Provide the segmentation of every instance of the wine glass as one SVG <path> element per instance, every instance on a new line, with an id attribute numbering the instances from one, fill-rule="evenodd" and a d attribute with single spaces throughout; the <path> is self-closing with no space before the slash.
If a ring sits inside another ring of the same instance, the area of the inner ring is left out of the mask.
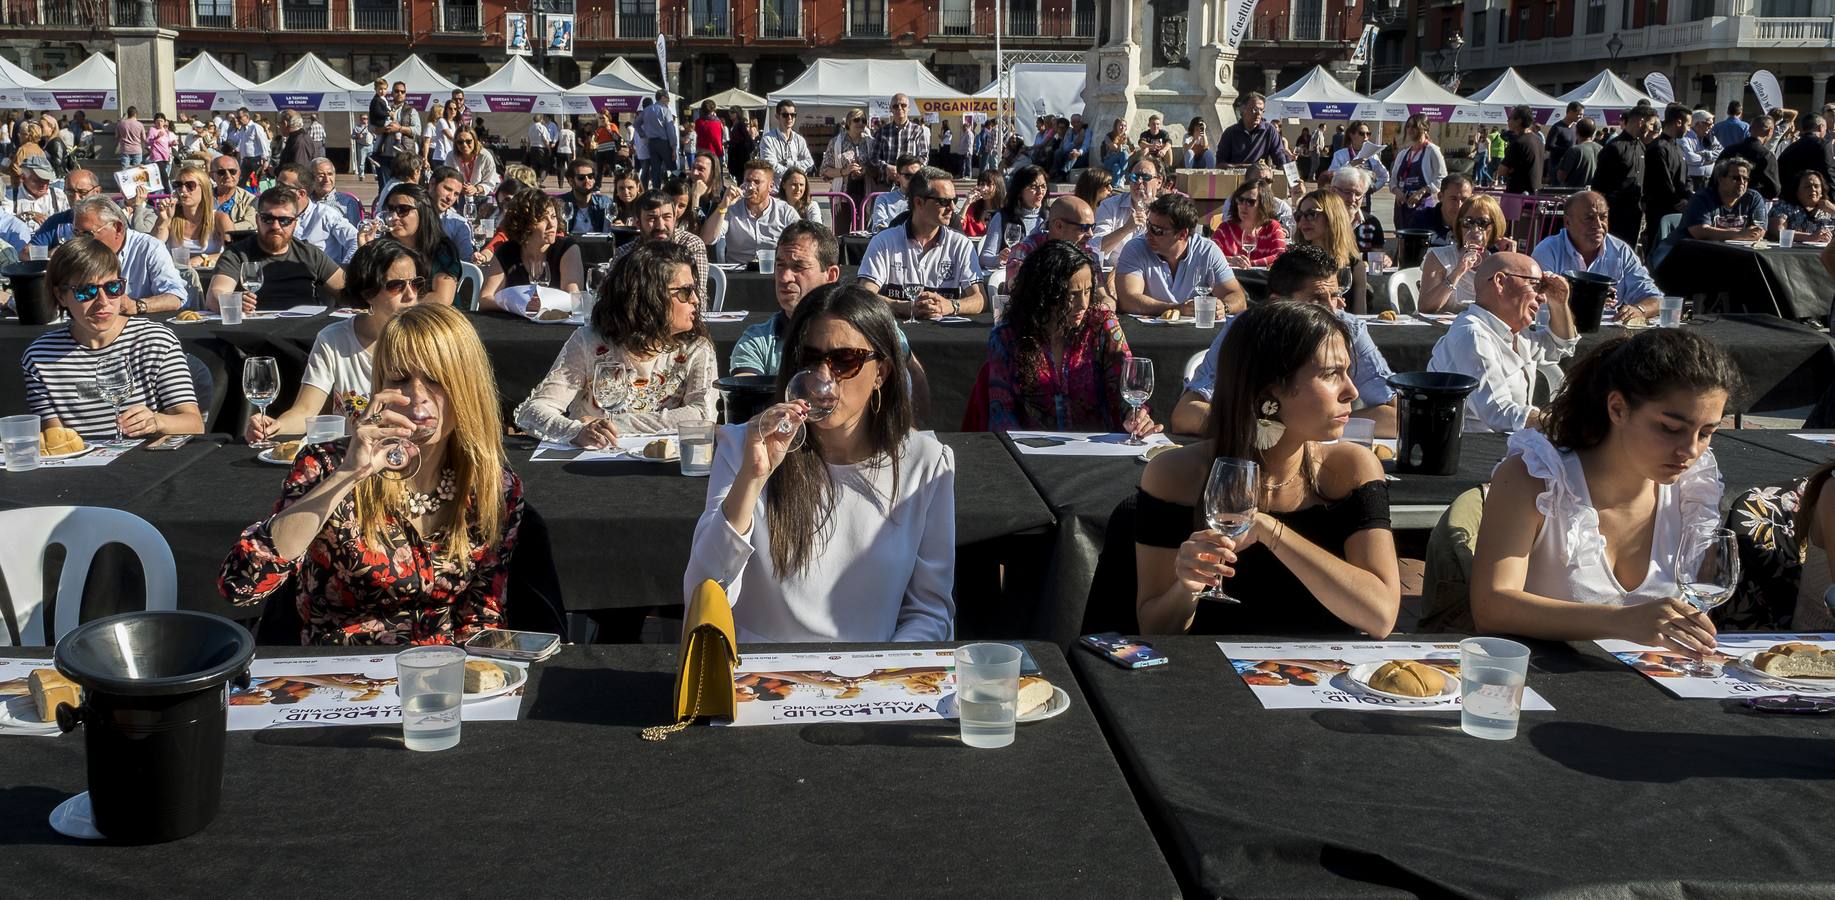
<path id="1" fill-rule="evenodd" d="M 260 262 L 247 261 L 242 264 L 240 274 L 243 286 L 246 291 L 258 295 L 264 283 L 263 266 Z"/>
<path id="2" fill-rule="evenodd" d="M 436 434 L 429 418 L 417 415 L 411 412 L 409 417 L 414 426 L 414 432 L 406 437 L 391 437 L 384 441 L 384 467 L 376 473 L 382 479 L 398 481 L 411 478 L 419 472 L 421 458 L 419 453 L 409 453 L 409 445 L 423 445 Z"/>
<path id="3" fill-rule="evenodd" d="M 257 409 L 257 414 L 265 416 L 266 409 L 277 397 L 280 390 L 281 380 L 276 358 L 262 356 L 245 359 L 242 376 L 244 395 Z M 251 447 L 259 450 L 275 447 L 274 441 L 264 439 L 250 443 Z"/>
<path id="4" fill-rule="evenodd" d="M 1025 230 L 1023 225 L 1019 223 L 1007 223 L 1003 230 L 1004 246 L 1011 247 L 1022 241 L 1025 236 Z"/>
<path id="5" fill-rule="evenodd" d="M 1130 409 L 1130 415 L 1145 404 L 1152 394 L 1154 387 L 1154 375 L 1152 359 L 1142 357 L 1130 357 L 1124 361 L 1121 378 L 1121 394 Z M 1140 446 L 1146 443 L 1137 435 L 1131 435 L 1124 443 L 1128 445 Z"/>
<path id="6" fill-rule="evenodd" d="M 95 389 L 100 398 L 110 403 L 116 424 L 115 442 L 125 441 L 126 437 L 120 427 L 119 418 L 123 404 L 133 395 L 133 381 L 132 374 L 124 360 L 117 358 L 102 361 L 97 370 L 95 378 Z"/>
<path id="7" fill-rule="evenodd" d="M 785 402 L 801 400 L 808 404 L 808 410 L 804 420 L 810 422 L 821 422 L 833 413 L 839 401 L 838 384 L 825 367 L 818 366 L 801 370 L 794 374 L 786 384 Z M 778 420 L 776 428 L 779 434 L 789 434 L 796 431 L 786 452 L 793 452 L 804 444 L 806 433 L 806 426 L 794 423 L 788 418 Z"/>
<path id="8" fill-rule="evenodd" d="M 1258 464 L 1253 461 L 1224 457 L 1214 459 L 1205 487 L 1203 499 L 1205 521 L 1212 531 L 1235 540 L 1247 534 L 1253 525 L 1260 488 Z M 1220 580 L 1199 594 L 1199 598 L 1229 603 L 1242 602 L 1224 592 Z"/>
<path id="9" fill-rule="evenodd" d="M 1684 528 L 1676 555 L 1676 583 L 1682 598 L 1697 610 L 1707 613 L 1728 600 L 1739 583 L 1740 567 L 1737 538 L 1732 530 L 1709 523 L 1699 523 Z M 1703 660 L 1687 660 L 1680 667 L 1685 674 L 1697 677 L 1716 677 L 1721 674 L 1721 666 Z"/>
<path id="10" fill-rule="evenodd" d="M 592 383 L 592 392 L 595 403 L 608 415 L 617 415 L 627 412 L 631 403 L 632 385 L 626 374 L 625 366 L 620 362 L 609 359 L 600 359 L 595 364 Z"/>
<path id="11" fill-rule="evenodd" d="M 1253 259 L 1258 242 L 1257 235 L 1252 232 L 1244 231 L 1240 243 L 1246 266 L 1254 267 Z"/>

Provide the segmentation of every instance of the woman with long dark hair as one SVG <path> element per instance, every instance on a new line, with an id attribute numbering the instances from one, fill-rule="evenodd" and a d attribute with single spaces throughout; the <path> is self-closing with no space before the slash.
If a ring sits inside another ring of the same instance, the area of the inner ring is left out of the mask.
<path id="1" fill-rule="evenodd" d="M 955 540 L 954 455 L 930 433 L 915 432 L 896 323 L 882 298 L 856 285 L 824 285 L 802 298 L 787 328 L 777 387 L 780 397 L 797 371 L 814 368 L 834 381 L 834 397 L 818 411 L 802 400 L 773 405 L 745 425 L 726 426 L 719 436 L 705 510 L 698 523 L 683 589 L 688 596 L 706 579 L 726 585 L 741 643 L 825 641 L 865 642 L 949 640 L 953 637 Z"/>
<path id="2" fill-rule="evenodd" d="M 1005 184 L 999 169 L 985 169 L 978 175 L 976 186 L 970 193 L 967 200 L 956 213 L 955 227 L 965 235 L 971 237 L 982 237 L 987 233 L 988 223 L 1005 205 Z"/>
<path id="3" fill-rule="evenodd" d="M 386 192 L 382 205 L 383 214 L 382 221 L 383 235 L 417 251 L 426 262 L 428 270 L 428 282 L 424 296 L 424 300 L 450 305 L 454 299 L 460 274 L 460 261 L 457 249 L 441 225 L 440 213 L 427 193 L 420 185 L 397 183 Z"/>
<path id="4" fill-rule="evenodd" d="M 1048 176 L 1044 169 L 1036 165 L 1026 165 L 1014 170 L 1008 182 L 1004 205 L 989 222 L 980 247 L 980 264 L 984 270 L 1005 265 L 1005 250 L 1012 242 L 1005 233 L 1007 224 L 1021 225 L 1021 240 L 1043 226 L 1045 201 L 1049 190 Z"/>
<path id="5" fill-rule="evenodd" d="M 1273 263 L 1287 247 L 1286 232 L 1276 217 L 1271 186 L 1256 180 L 1246 180 L 1231 193 L 1226 219 L 1211 236 L 1232 267 L 1241 268 L 1267 267 Z"/>
<path id="6" fill-rule="evenodd" d="M 1020 268 L 1004 320 L 990 334 L 987 384 L 990 429 L 997 432 L 1021 429 L 1116 432 L 1144 435 L 1160 431 L 1145 408 L 1131 412 L 1121 397 L 1122 370 L 1131 353 L 1114 311 L 1094 303 L 1095 270 L 1087 254 L 1071 243 L 1053 240 L 1027 256 Z"/>
<path id="7" fill-rule="evenodd" d="M 1400 585 L 1384 471 L 1371 449 L 1340 439 L 1358 392 L 1349 375 L 1349 331 L 1323 304 L 1281 301 L 1255 305 L 1236 319 L 1222 346 L 1205 440 L 1155 456 L 1142 475 L 1136 510 L 1137 612 L 1143 633 L 1311 634 L 1364 632 L 1380 639 L 1393 629 L 1400 604 Z M 1220 457 L 1251 461 L 1259 466 L 1255 516 L 1248 533 L 1233 539 L 1208 529 L 1199 513 L 1212 464 Z M 1199 592 L 1219 582 L 1238 604 L 1200 601 Z"/>
<path id="8" fill-rule="evenodd" d="M 699 313 L 699 293 L 694 272 L 694 259 L 686 247 L 668 241 L 652 241 L 639 246 L 616 262 L 603 289 L 607 302 L 595 302 L 589 322 L 570 336 L 547 374 L 515 412 L 517 426 L 546 440 L 599 450 L 613 444 L 620 435 L 670 432 L 682 421 L 715 419 L 713 383 L 719 364 Z"/>
<path id="9" fill-rule="evenodd" d="M 1620 639 L 1699 655 L 1715 647 L 1715 630 L 1708 617 L 1677 597 L 1676 555 L 1684 528 L 1719 525 L 1722 481 L 1709 443 L 1728 406 L 1744 392 L 1744 379 L 1726 351 L 1687 329 L 1656 329 L 1633 336 L 1616 336 L 1595 345 L 1570 368 L 1539 429 L 1513 433 L 1507 457 L 1495 470 L 1473 559 L 1470 608 L 1479 629 L 1556 640 Z"/>

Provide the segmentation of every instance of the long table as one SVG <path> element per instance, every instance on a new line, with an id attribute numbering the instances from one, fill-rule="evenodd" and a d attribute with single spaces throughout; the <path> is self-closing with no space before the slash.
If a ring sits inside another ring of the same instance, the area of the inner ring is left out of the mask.
<path id="1" fill-rule="evenodd" d="M 1014 744 L 994 752 L 965 748 L 953 723 L 692 728 L 659 745 L 639 740 L 641 728 L 668 722 L 676 649 L 656 646 L 572 647 L 533 667 L 519 722 L 466 723 L 458 747 L 432 754 L 403 750 L 398 726 L 305 727 L 228 734 L 221 811 L 207 830 L 177 842 L 143 847 L 92 845 L 59 837 L 46 824 L 52 808 L 86 786 L 81 733 L 50 738 L 1 736 L 0 795 L 8 799 L 0 830 L 7 893 L 19 896 L 100 896 L 142 891 L 168 896 L 349 895 L 366 883 L 396 882 L 430 894 L 594 895 L 887 896 L 920 894 L 1176 897 L 1177 884 L 1063 656 L 1049 645 L 1028 645 L 1044 676 L 1071 694 L 1071 708 L 1051 720 L 1021 726 Z"/>
<path id="2" fill-rule="evenodd" d="M 1246 898 L 1528 897 L 1777 898 L 1835 896 L 1823 838 L 1835 827 L 1835 767 L 1829 756 L 1830 725 L 1823 717 L 1759 714 L 1732 703 L 1678 699 L 1591 645 L 1536 644 L 1527 684 L 1553 704 L 1555 712 L 1528 712 L 1514 741 L 1483 741 L 1462 733 L 1456 712 L 1264 710 L 1210 637 L 1150 637 L 1171 663 L 1131 673 L 1078 651 L 1072 661 L 1189 895 Z M 1416 642 L 1459 639 L 1413 636 Z"/>
<path id="3" fill-rule="evenodd" d="M 1652 274 L 1661 288 L 1673 295 L 1700 298 L 1725 311 L 1765 313 L 1792 319 L 1823 321 L 1829 316 L 1831 301 L 1835 296 L 1835 278 L 1821 265 L 1819 249 L 1809 247 L 1782 249 L 1774 245 L 1762 250 L 1730 243 L 1687 239 L 1677 244 Z"/>

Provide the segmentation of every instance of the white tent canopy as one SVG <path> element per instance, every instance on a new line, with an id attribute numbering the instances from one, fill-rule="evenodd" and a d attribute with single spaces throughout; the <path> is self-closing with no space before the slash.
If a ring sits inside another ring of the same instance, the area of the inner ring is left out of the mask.
<path id="1" fill-rule="evenodd" d="M 1342 83 L 1321 66 L 1316 66 L 1297 82 L 1266 97 L 1266 112 L 1278 118 L 1295 118 L 1317 120 L 1349 119 L 1402 121 L 1410 114 L 1403 104 L 1379 101 L 1363 95 Z"/>
<path id="2" fill-rule="evenodd" d="M 957 99 L 966 96 L 942 82 L 920 63 L 914 60 L 852 59 L 820 59 L 799 77 L 766 97 L 771 104 L 787 99 L 801 106 L 820 107 L 867 107 L 875 101 L 884 104 L 893 94 L 903 93 L 912 98 L 932 98 Z"/>
<path id="3" fill-rule="evenodd" d="M 268 95 L 277 110 L 339 112 L 354 112 L 367 110 L 367 98 L 373 92 L 338 72 L 314 54 L 309 53 L 279 75 L 256 86 L 257 90 Z"/>
<path id="4" fill-rule="evenodd" d="M 200 52 L 196 57 L 175 72 L 175 89 L 178 110 L 186 111 L 235 109 L 242 106 L 258 110 L 273 110 L 273 104 L 269 96 L 259 91 L 257 85 L 230 69 L 208 52 Z"/>
<path id="5" fill-rule="evenodd" d="M 618 57 L 601 70 L 601 74 L 610 73 L 628 83 L 648 90 L 653 97 L 656 90 L 661 90 L 661 85 L 646 76 L 624 57 Z"/>
<path id="6" fill-rule="evenodd" d="M 507 62 L 481 81 L 466 87 L 468 108 L 477 113 L 499 112 L 561 114 L 567 111 L 564 100 L 566 90 L 544 76 L 521 56 L 511 56 Z"/>
<path id="7" fill-rule="evenodd" d="M 576 114 L 631 112 L 639 110 L 643 98 L 653 97 L 659 88 L 646 82 L 635 82 L 618 70 L 627 70 L 631 76 L 642 77 L 627 64 L 620 66 L 623 60 L 619 59 L 603 68 L 591 78 L 576 87 L 566 90 L 563 97 L 566 112 Z"/>
<path id="8" fill-rule="evenodd" d="M 13 109 L 27 109 L 26 90 L 42 85 L 43 81 L 0 56 L 0 108 Z"/>
<path id="9" fill-rule="evenodd" d="M 436 103 L 443 103 L 451 97 L 451 92 L 460 89 L 459 85 L 440 75 L 416 54 L 411 54 L 399 64 L 381 77 L 392 83 L 402 81 L 407 89 L 407 100 L 417 110 L 426 110 Z M 361 102 L 362 108 L 366 108 L 370 97 L 374 95 L 373 86 L 361 91 L 361 97 L 353 97 L 353 102 Z"/>
<path id="10" fill-rule="evenodd" d="M 717 108 L 763 109 L 773 105 L 765 98 L 736 88 L 732 88 L 693 102 L 692 108 L 697 109 L 709 101 L 713 102 Z"/>
<path id="11" fill-rule="evenodd" d="M 1394 82 L 1372 95 L 1373 99 L 1406 106 L 1410 115 L 1425 115 L 1430 122 L 1482 122 L 1502 124 L 1506 118 L 1500 110 L 1479 105 L 1457 95 L 1438 84 L 1419 68 L 1415 67 Z"/>
<path id="12" fill-rule="evenodd" d="M 1552 110 L 1564 108 L 1564 102 L 1534 87 L 1513 68 L 1509 68 L 1492 83 L 1467 96 L 1466 100 L 1506 111 L 1518 105 L 1527 105 L 1540 110 Z"/>
<path id="13" fill-rule="evenodd" d="M 92 54 L 82 63 L 62 74 L 26 91 L 27 108 L 40 109 L 118 109 L 118 77 L 115 63 L 104 54 Z"/>
<path id="14" fill-rule="evenodd" d="M 1661 109 L 1662 105 L 1657 103 L 1646 94 L 1624 81 L 1607 68 L 1583 85 L 1554 99 L 1564 107 L 1568 102 L 1579 102 L 1586 106 L 1590 115 L 1598 116 L 1602 114 L 1608 124 L 1616 123 L 1623 112 L 1642 102 Z"/>
<path id="15" fill-rule="evenodd" d="M 1083 64 L 1043 63 L 1024 63 L 1013 66 L 1009 73 L 1011 95 L 1016 126 L 1023 139 L 1030 142 L 1035 135 L 1037 118 L 1041 115 L 1068 116 L 1082 113 L 1085 107 L 1084 94 L 1087 70 Z M 1001 97 L 1000 79 L 996 78 L 973 96 L 985 98 Z"/>

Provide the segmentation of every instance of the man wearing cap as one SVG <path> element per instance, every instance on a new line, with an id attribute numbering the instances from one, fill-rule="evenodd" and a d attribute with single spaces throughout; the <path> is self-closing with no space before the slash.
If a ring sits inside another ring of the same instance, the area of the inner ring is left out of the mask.
<path id="1" fill-rule="evenodd" d="M 69 207 L 62 193 L 53 189 L 55 172 L 48 159 L 42 155 L 34 155 L 26 158 L 20 165 L 20 178 L 7 193 L 14 215 L 36 227 L 53 214 Z"/>

